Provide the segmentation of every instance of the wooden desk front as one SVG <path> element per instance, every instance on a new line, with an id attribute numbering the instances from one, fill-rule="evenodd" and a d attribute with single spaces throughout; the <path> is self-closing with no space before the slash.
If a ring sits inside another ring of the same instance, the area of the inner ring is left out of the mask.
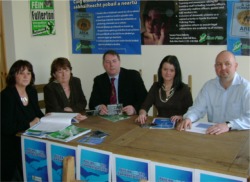
<path id="1" fill-rule="evenodd" d="M 103 119 L 97 116 L 92 116 L 76 125 L 83 127 L 90 128 L 93 130 L 102 130 L 107 132 L 110 134 L 101 145 L 90 146 L 90 147 L 108 151 L 118 154 L 141 158 L 148 159 L 157 162 L 199 169 L 247 178 L 250 176 L 250 155 L 249 153 L 250 131 L 234 131 L 215 136 L 217 135 L 208 135 L 186 132 L 181 132 L 174 130 L 166 130 L 142 128 L 134 122 L 135 116 L 129 119 L 113 123 L 113 122 Z M 67 143 L 74 146 L 79 145 L 78 139 Z"/>

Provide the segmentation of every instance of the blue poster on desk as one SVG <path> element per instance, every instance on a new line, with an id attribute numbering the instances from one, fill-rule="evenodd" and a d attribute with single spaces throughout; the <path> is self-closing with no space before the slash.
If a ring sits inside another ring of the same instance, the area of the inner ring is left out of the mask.
<path id="1" fill-rule="evenodd" d="M 152 176 L 153 180 L 151 181 L 158 181 L 156 182 L 163 181 L 179 181 L 192 182 L 194 177 L 194 169 L 181 167 L 181 166 L 170 165 L 161 163 L 152 162 L 152 172 L 153 170 Z"/>
<path id="2" fill-rule="evenodd" d="M 219 182 L 247 182 L 247 178 L 245 178 L 229 175 L 218 173 L 202 170 L 200 170 L 196 169 L 195 172 L 195 181 L 204 182 L 218 181 Z"/>
<path id="3" fill-rule="evenodd" d="M 22 157 L 23 165 L 24 177 L 24 181 L 30 181 L 28 182 L 37 181 L 48 181 L 48 171 L 47 164 L 46 141 L 29 137 L 22 136 L 21 138 L 22 144 Z"/>
<path id="4" fill-rule="evenodd" d="M 77 151 L 77 178 L 78 180 L 87 181 L 98 181 L 111 182 L 111 152 L 104 151 L 86 147 L 82 146 L 78 146 Z"/>
<path id="5" fill-rule="evenodd" d="M 71 146 L 57 143 L 51 142 L 49 142 L 48 145 L 48 160 L 49 164 L 48 165 L 49 177 L 49 181 L 62 181 L 63 167 L 63 161 L 64 157 L 68 156 L 72 156 L 75 157 L 76 155 L 76 147 Z"/>
<path id="6" fill-rule="evenodd" d="M 113 172 L 112 181 L 117 182 L 126 182 L 130 181 L 137 182 L 144 180 L 147 181 L 151 181 L 149 175 L 150 161 L 148 160 L 137 158 L 120 155 L 114 154 L 113 157 L 113 167 L 112 174 Z"/>

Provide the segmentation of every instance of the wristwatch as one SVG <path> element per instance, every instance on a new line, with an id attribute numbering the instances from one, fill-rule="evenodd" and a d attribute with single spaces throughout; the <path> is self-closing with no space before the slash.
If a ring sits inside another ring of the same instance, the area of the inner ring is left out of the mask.
<path id="1" fill-rule="evenodd" d="M 232 124 L 228 121 L 224 122 L 226 123 L 229 129 L 229 132 L 232 128 Z"/>

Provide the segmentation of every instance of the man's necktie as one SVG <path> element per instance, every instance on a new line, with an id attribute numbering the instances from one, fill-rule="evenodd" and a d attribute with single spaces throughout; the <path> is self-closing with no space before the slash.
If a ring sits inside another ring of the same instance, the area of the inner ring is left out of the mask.
<path id="1" fill-rule="evenodd" d="M 117 104 L 116 91 L 114 83 L 115 79 L 116 78 L 111 78 L 111 93 L 110 100 L 110 104 Z"/>

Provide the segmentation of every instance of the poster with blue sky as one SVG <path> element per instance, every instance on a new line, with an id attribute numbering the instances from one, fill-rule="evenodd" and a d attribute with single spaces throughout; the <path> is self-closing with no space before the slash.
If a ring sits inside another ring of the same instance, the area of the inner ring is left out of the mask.
<path id="1" fill-rule="evenodd" d="M 21 138 L 22 146 L 22 156 L 24 175 L 24 181 L 28 181 L 32 182 L 33 181 L 48 181 L 48 167 L 47 163 L 46 142 L 38 139 L 27 137 L 22 136 Z"/>
<path id="2" fill-rule="evenodd" d="M 227 5 L 227 9 L 228 13 L 227 14 L 227 49 L 232 52 L 236 55 L 249 56 L 250 54 L 250 2 L 247 0 L 228 0 Z"/>
<path id="3" fill-rule="evenodd" d="M 71 156 L 76 157 L 76 147 L 71 146 L 52 142 L 49 142 L 48 145 L 48 162 L 49 180 L 52 181 L 62 181 L 63 169 L 63 159 L 67 156 Z"/>
<path id="4" fill-rule="evenodd" d="M 112 181 L 117 182 L 125 182 L 130 181 L 137 182 L 145 180 L 146 181 L 150 181 L 149 170 L 150 172 L 150 161 L 148 160 L 137 158 L 120 155 L 114 154 L 113 157 L 113 167 L 112 171 L 113 175 L 112 177 Z"/>
<path id="5" fill-rule="evenodd" d="M 140 20 L 140 0 L 118 0 L 120 1 L 112 0 L 70 0 L 71 27 L 72 41 L 72 54 L 102 54 L 108 50 L 112 49 L 116 51 L 121 54 L 141 54 Z"/>
<path id="6" fill-rule="evenodd" d="M 95 149 L 82 146 L 78 146 L 77 151 L 77 178 L 78 180 L 87 181 L 100 181 L 111 182 L 111 155 L 112 153 L 105 151 Z"/>

